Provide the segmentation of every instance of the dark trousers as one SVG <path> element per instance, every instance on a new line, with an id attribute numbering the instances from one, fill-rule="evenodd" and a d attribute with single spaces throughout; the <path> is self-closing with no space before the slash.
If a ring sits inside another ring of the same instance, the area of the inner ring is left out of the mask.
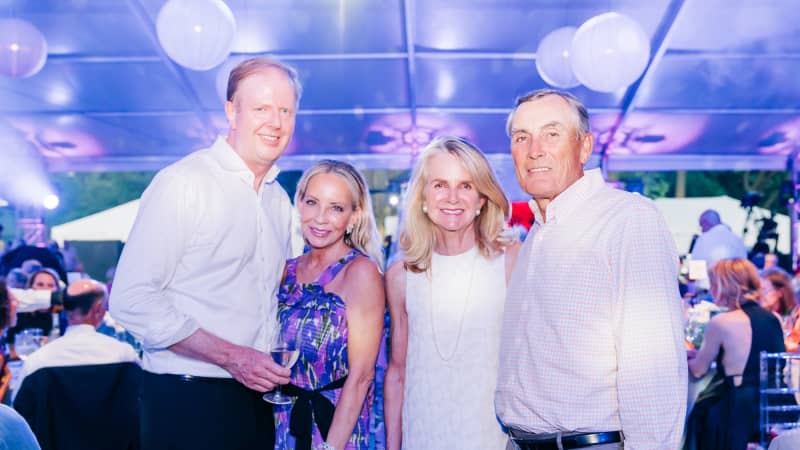
<path id="1" fill-rule="evenodd" d="M 274 421 L 271 404 L 262 400 L 260 393 L 251 390 L 231 379 L 187 379 L 173 375 L 160 375 L 144 371 L 141 400 L 141 450 L 193 450 L 210 449 L 241 450 L 264 450 L 273 448 L 275 438 Z"/>

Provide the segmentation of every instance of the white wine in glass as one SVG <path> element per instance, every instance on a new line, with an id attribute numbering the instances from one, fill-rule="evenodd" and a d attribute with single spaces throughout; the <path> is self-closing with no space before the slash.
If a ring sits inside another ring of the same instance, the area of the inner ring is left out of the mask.
<path id="1" fill-rule="evenodd" d="M 25 360 L 28 356 L 37 350 L 42 346 L 43 334 L 41 329 L 32 329 L 25 329 L 20 331 L 15 335 L 14 344 L 14 349 L 17 355 L 21 360 Z"/>
<path id="2" fill-rule="evenodd" d="M 287 341 L 280 337 L 273 344 L 270 351 L 270 355 L 276 363 L 286 368 L 291 368 L 296 362 L 299 356 L 299 347 L 297 341 L 291 342 Z M 268 402 L 275 404 L 289 404 L 293 401 L 291 397 L 284 395 L 281 391 L 280 384 L 274 391 L 264 394 L 263 399 Z"/>

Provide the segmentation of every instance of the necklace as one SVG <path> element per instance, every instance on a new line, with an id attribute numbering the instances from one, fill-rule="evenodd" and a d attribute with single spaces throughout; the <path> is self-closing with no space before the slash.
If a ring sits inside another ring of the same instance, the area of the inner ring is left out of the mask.
<path id="1" fill-rule="evenodd" d="M 434 283 L 433 264 L 431 267 L 430 285 L 429 294 L 429 309 L 433 343 L 438 356 L 444 361 L 450 361 L 455 355 L 459 345 L 468 304 L 470 303 L 471 293 L 475 274 L 474 272 L 478 256 L 476 249 L 473 247 L 470 251 L 474 252 L 472 262 L 470 273 L 470 279 L 466 297 L 462 303 L 462 309 L 459 321 L 455 343 L 451 351 L 447 357 L 441 351 L 437 338 L 436 325 L 433 311 L 434 307 L 433 293 Z"/>

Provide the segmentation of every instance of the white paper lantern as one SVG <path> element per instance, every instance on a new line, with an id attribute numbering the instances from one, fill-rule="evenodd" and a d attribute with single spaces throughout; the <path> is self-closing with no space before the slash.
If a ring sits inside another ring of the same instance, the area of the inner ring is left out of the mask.
<path id="1" fill-rule="evenodd" d="M 195 70 L 208 70 L 218 65 L 228 57 L 233 43 L 236 31 L 236 24 L 233 14 L 226 4 L 220 0 L 168 0 L 159 12 L 156 23 L 156 30 L 160 44 L 170 58 L 182 66 Z"/>
<path id="2" fill-rule="evenodd" d="M 47 44 L 43 35 L 35 26 L 28 22 L 20 19 L 10 18 L 12 19 L 0 19 L 0 74 L 11 78 L 23 78 L 32 76 L 41 70 L 47 60 Z"/>
<path id="3" fill-rule="evenodd" d="M 581 83 L 590 89 L 602 92 L 613 92 L 630 85 L 640 77 L 647 65 L 650 55 L 650 43 L 647 35 L 637 22 L 622 14 L 611 12 L 592 17 L 577 29 L 573 40 L 571 61 L 574 74 Z"/>
<path id="4" fill-rule="evenodd" d="M 547 83 L 552 86 L 560 88 L 571 88 L 580 85 L 580 83 L 573 73 L 571 62 L 571 48 L 574 36 L 577 30 L 575 27 L 562 27 L 551 32 L 542 39 L 536 51 L 536 67 L 541 78 Z"/>

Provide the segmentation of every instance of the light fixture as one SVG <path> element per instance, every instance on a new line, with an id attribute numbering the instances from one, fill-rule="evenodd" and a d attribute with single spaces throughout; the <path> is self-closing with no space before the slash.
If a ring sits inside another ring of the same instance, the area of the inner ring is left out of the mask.
<path id="1" fill-rule="evenodd" d="M 24 20 L 13 18 L 8 19 L 0 19 L 0 75 L 13 78 L 24 78 L 32 76 L 39 72 L 45 64 L 47 57 L 47 43 L 41 32 L 32 24 Z"/>
<path id="2" fill-rule="evenodd" d="M 230 8 L 221 0 L 168 0 L 159 11 L 156 22 L 157 36 L 162 47 L 169 57 L 181 66 L 198 71 L 208 70 L 219 65 L 228 57 L 236 34 L 236 21 Z"/>
<path id="3" fill-rule="evenodd" d="M 571 62 L 571 48 L 574 35 L 578 28 L 572 27 L 562 27 L 551 32 L 541 40 L 536 52 L 536 64 L 537 70 L 540 76 L 547 84 L 559 88 L 572 88 L 580 85 L 580 81 L 576 78 L 573 72 Z"/>
<path id="4" fill-rule="evenodd" d="M 650 58 L 650 43 L 648 37 L 640 25 L 630 17 L 614 12 L 610 12 L 596 16 L 588 20 L 578 28 L 573 39 L 571 59 L 573 72 L 578 80 L 589 89 L 601 92 L 614 92 L 630 85 L 641 76 Z"/>
<path id="5" fill-rule="evenodd" d="M 54 209 L 59 205 L 60 201 L 58 197 L 54 194 L 48 194 L 43 198 L 42 202 L 42 206 L 49 210 L 53 210 Z"/>

